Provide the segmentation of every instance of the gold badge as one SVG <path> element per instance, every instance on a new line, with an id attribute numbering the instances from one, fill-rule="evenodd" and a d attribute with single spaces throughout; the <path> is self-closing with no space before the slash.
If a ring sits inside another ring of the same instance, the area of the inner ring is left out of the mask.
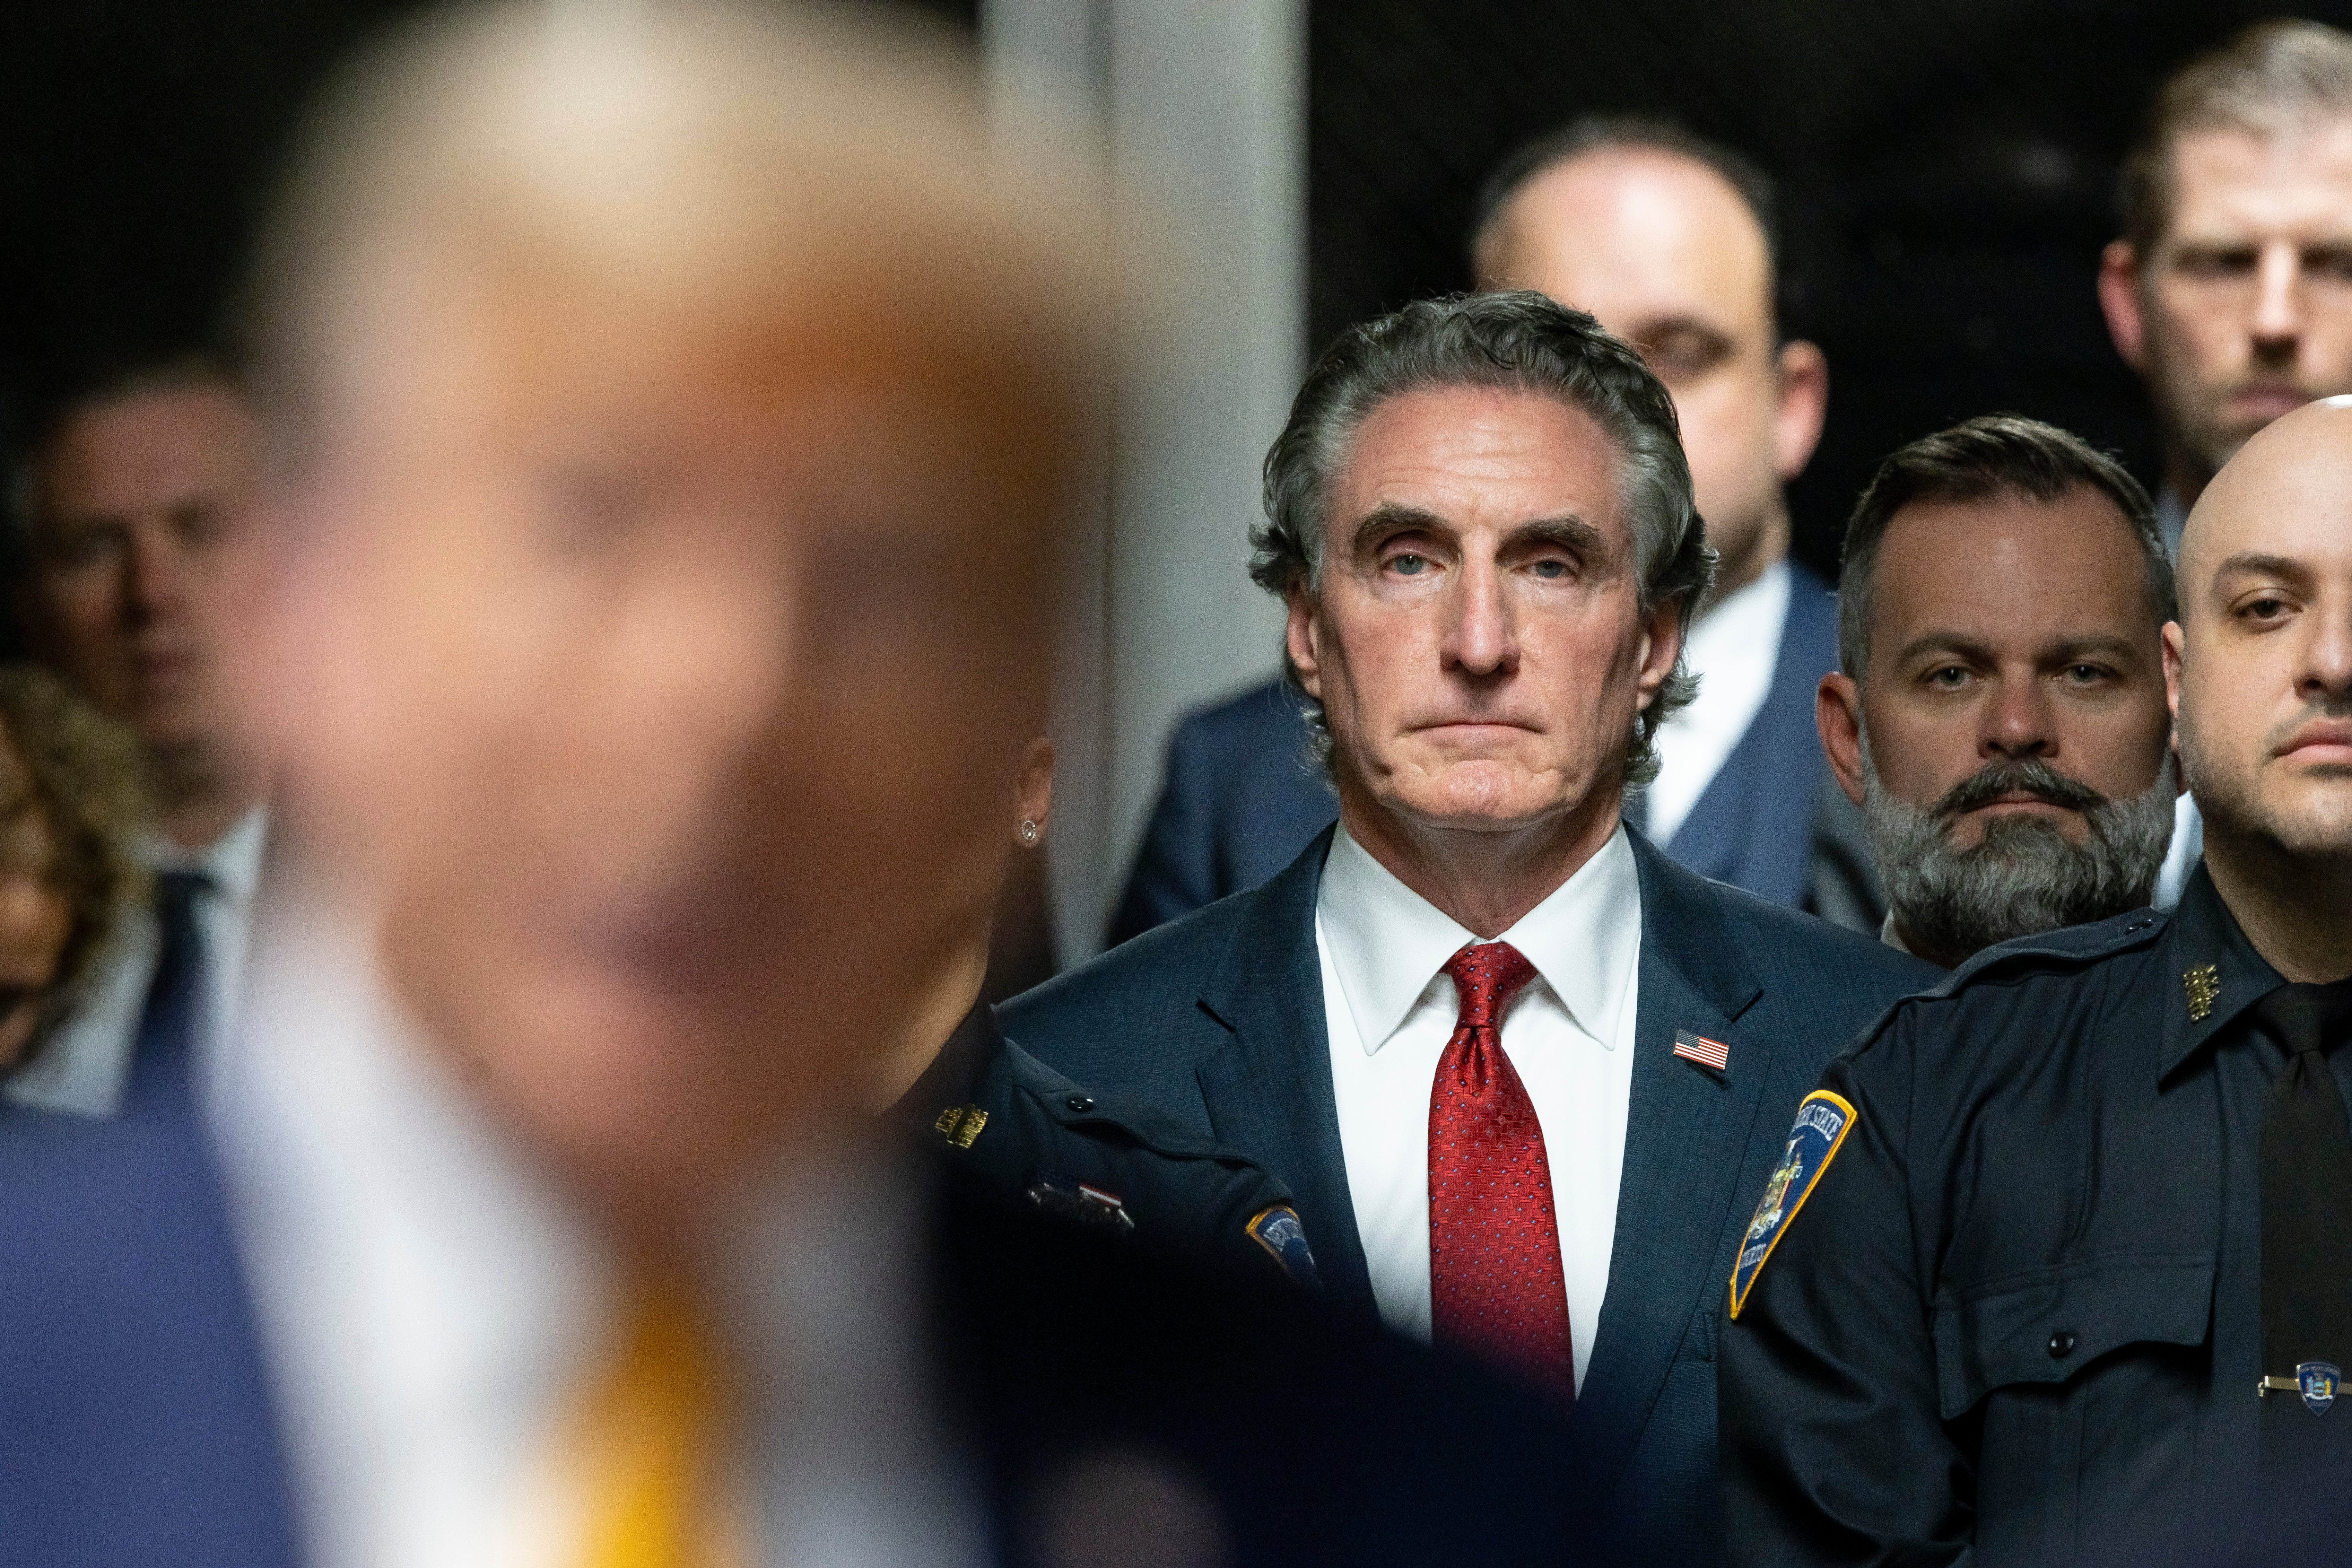
<path id="1" fill-rule="evenodd" d="M 951 1146 L 968 1150 L 982 1132 L 988 1120 L 988 1113 L 978 1106 L 952 1107 L 941 1112 L 935 1121 L 935 1128 Z"/>
<path id="2" fill-rule="evenodd" d="M 2210 963 L 2189 969 L 2182 975 L 2190 1022 L 2200 1022 L 2210 1014 L 2218 998 L 2220 986 L 2217 966 Z"/>

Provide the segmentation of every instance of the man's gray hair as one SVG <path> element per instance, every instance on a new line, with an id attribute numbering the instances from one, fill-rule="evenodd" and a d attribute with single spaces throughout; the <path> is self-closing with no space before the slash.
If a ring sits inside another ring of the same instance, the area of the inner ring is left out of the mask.
<path id="1" fill-rule="evenodd" d="M 1619 490 L 1635 552 L 1640 611 L 1645 617 L 1664 603 L 1677 605 L 1683 627 L 1714 578 L 1717 558 L 1705 538 L 1671 396 L 1634 350 L 1600 327 L 1593 317 L 1524 289 L 1421 300 L 1344 331 L 1313 365 L 1264 465 L 1263 521 L 1252 530 L 1251 577 L 1277 597 L 1319 591 L 1328 491 L 1363 422 L 1386 401 L 1411 393 L 1465 387 L 1551 397 L 1594 418 L 1619 450 Z M 1627 750 L 1627 785 L 1645 784 L 1657 773 L 1654 731 L 1696 692 L 1696 682 L 1679 656 L 1666 681 L 1637 720 Z M 1319 752 L 1328 760 L 1329 741 L 1321 707 L 1310 697 L 1307 702 Z M 1286 657 L 1286 670 L 1295 686 L 1299 674 Z"/>

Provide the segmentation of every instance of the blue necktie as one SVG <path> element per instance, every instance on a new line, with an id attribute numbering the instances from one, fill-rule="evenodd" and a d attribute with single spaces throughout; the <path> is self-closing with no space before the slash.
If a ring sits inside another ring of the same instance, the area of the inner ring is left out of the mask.
<path id="1" fill-rule="evenodd" d="M 200 871 L 167 870 L 156 875 L 155 908 L 162 936 L 155 968 L 142 1010 L 124 1098 L 125 1115 L 144 1118 L 180 1113 L 192 1105 L 193 1063 L 205 1016 L 206 990 L 204 943 L 195 918 L 196 901 L 212 889 L 211 878 Z"/>

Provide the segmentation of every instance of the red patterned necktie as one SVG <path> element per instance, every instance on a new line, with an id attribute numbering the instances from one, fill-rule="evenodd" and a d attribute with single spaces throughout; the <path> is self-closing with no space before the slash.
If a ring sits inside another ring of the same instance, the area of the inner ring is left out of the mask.
<path id="1" fill-rule="evenodd" d="M 1530 962 L 1507 942 L 1467 945 L 1444 964 L 1460 997 L 1458 1022 L 1434 1078 L 1429 1121 L 1430 1234 L 1434 1338 L 1477 1352 L 1571 1400 L 1575 1392 L 1570 1320 L 1552 1190 L 1542 1132 L 1532 1100 L 1500 1045 L 1500 1017 L 1510 1000 L 1537 973 Z"/>

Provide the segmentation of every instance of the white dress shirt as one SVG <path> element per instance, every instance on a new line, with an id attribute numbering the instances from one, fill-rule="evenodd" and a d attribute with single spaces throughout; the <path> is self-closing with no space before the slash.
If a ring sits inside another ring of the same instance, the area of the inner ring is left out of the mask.
<path id="1" fill-rule="evenodd" d="M 1432 1331 L 1432 1278 L 1429 1252 L 1428 1126 L 1436 1070 L 1459 1017 L 1454 985 L 1441 965 L 1475 937 L 1395 878 L 1342 827 L 1337 832 L 1319 882 L 1317 925 L 1334 1089 L 1349 1192 L 1380 1311 L 1389 1325 L 1426 1341 Z M 1502 1018 L 1501 1045 L 1529 1094 L 1543 1132 L 1559 1233 L 1577 1379 L 1585 1374 L 1607 1288 L 1632 1085 L 1642 914 L 1636 865 L 1622 827 L 1570 879 L 1503 935 L 1538 971 Z"/>
<path id="2" fill-rule="evenodd" d="M 1793 587 L 1790 568 L 1784 559 L 1766 568 L 1756 580 L 1722 597 L 1690 623 L 1684 657 L 1689 671 L 1699 679 L 1696 698 L 1660 727 L 1654 741 L 1661 763 L 1658 777 L 1645 788 L 1644 836 L 1661 847 L 1670 842 L 1748 731 L 1770 691 Z"/>
<path id="3" fill-rule="evenodd" d="M 558 1460 L 580 1401 L 611 1357 L 620 1282 L 593 1231 L 461 1089 L 380 984 L 365 942 L 331 915 L 265 909 L 243 1030 L 209 1108 L 290 1451 L 309 1559 L 324 1568 L 537 1568 L 583 1561 L 579 1533 L 587 1510 Z M 739 1394 L 755 1436 L 739 1480 L 762 1562 L 875 1568 L 966 1568 L 988 1537 L 923 1390 L 919 1196 L 911 1180 L 871 1153 L 843 1150 L 837 1158 L 808 1159 L 747 1199 L 729 1252 L 730 1322 L 751 1358 Z"/>
<path id="4" fill-rule="evenodd" d="M 29 1065 L 0 1085 L 11 1102 L 47 1110 L 97 1117 L 111 1116 L 119 1107 L 161 946 L 161 929 L 152 907 L 129 913 L 79 1003 Z M 220 1042 L 231 1040 L 242 991 L 253 907 L 268 836 L 267 808 L 255 807 L 209 847 L 192 853 L 151 832 L 133 849 L 149 871 L 192 870 L 205 874 L 210 887 L 194 901 L 193 914 L 204 954 L 207 1029 L 194 1043 L 197 1081 L 209 1086 L 217 1078 Z"/>

